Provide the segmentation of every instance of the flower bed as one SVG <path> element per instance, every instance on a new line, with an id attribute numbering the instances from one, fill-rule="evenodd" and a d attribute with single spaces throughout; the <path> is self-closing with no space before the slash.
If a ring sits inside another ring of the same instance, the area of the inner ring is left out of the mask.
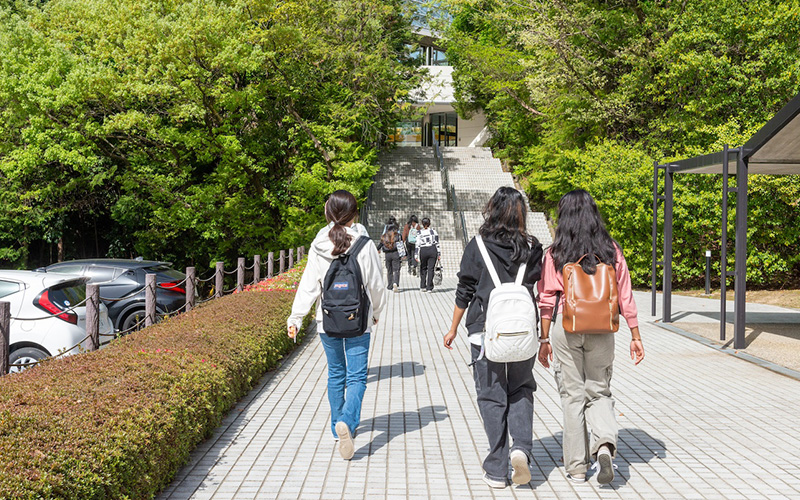
<path id="1" fill-rule="evenodd" d="M 80 499 L 149 498 L 167 485 L 194 447 L 212 432 L 232 405 L 251 388 L 267 370 L 275 367 L 282 356 L 295 346 L 285 334 L 285 323 L 295 293 L 275 291 L 267 293 L 241 293 L 215 300 L 199 308 L 120 339 L 103 350 L 49 361 L 34 369 L 0 379 L 0 498 L 28 499 L 39 498 Z"/>

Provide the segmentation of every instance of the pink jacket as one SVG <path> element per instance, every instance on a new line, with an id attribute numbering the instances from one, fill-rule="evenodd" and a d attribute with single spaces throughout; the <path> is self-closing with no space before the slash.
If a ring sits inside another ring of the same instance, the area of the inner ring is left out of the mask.
<path id="1" fill-rule="evenodd" d="M 542 319 L 552 319 L 553 311 L 556 300 L 556 294 L 563 291 L 563 281 L 561 271 L 556 269 L 549 248 L 544 257 L 542 276 L 537 285 L 541 315 Z M 632 293 L 632 285 L 627 264 L 621 250 L 617 246 L 616 253 L 616 273 L 619 301 L 620 314 L 625 318 L 629 328 L 638 327 L 638 311 Z M 563 301 L 559 301 L 558 315 L 563 314 Z"/>

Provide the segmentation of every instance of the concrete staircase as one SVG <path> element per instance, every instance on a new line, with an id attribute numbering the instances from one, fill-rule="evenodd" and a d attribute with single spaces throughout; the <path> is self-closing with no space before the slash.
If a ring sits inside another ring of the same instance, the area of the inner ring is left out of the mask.
<path id="1" fill-rule="evenodd" d="M 445 167 L 447 168 L 450 182 L 454 186 L 459 210 L 463 211 L 468 239 L 475 236 L 484 221 L 482 211 L 486 203 L 498 188 L 504 186 L 515 187 L 512 175 L 504 171 L 499 160 L 493 157 L 490 148 L 446 147 L 441 149 Z M 544 213 L 528 211 L 527 230 L 539 240 L 545 248 L 552 244 L 552 237 Z"/>
<path id="2" fill-rule="evenodd" d="M 454 277 L 458 270 L 463 249 L 463 244 L 456 236 L 453 212 L 448 207 L 446 191 L 443 187 L 441 173 L 437 166 L 432 148 L 408 147 L 401 147 L 383 154 L 379 157 L 380 169 L 373 184 L 371 201 L 368 207 L 367 228 L 371 237 L 377 242 L 389 217 L 394 216 L 402 227 L 412 213 L 420 219 L 429 217 L 433 228 L 439 233 L 442 252 L 443 275 Z"/>
<path id="3" fill-rule="evenodd" d="M 452 207 L 448 207 L 447 192 L 442 183 L 442 175 L 438 167 L 433 148 L 401 147 L 383 154 L 379 158 L 380 168 L 372 188 L 371 200 L 367 208 L 367 228 L 371 237 L 377 242 L 389 217 L 394 216 L 402 227 L 411 214 L 431 219 L 433 228 L 439 232 L 442 249 L 442 259 L 445 276 L 455 276 L 458 271 L 464 243 L 457 235 L 456 229 L 457 223 Z M 494 158 L 488 148 L 448 147 L 441 149 L 449 182 L 454 186 L 459 210 L 464 212 L 465 230 L 469 239 L 476 235 L 483 222 L 482 209 L 493 193 L 501 186 L 515 186 L 511 174 L 503 171 L 500 161 Z M 546 248 L 553 242 L 543 212 L 529 212 L 527 221 L 528 231 L 539 239 Z"/>

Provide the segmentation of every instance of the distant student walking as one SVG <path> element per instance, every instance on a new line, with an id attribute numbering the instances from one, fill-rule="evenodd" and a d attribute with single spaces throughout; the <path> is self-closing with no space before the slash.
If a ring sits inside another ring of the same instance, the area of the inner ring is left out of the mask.
<path id="1" fill-rule="evenodd" d="M 600 290 L 576 290 L 565 298 L 564 268 L 571 264 L 569 287 L 578 276 L 587 277 L 602 271 L 610 276 L 613 267 L 618 301 L 618 315 L 624 316 L 631 331 L 630 357 L 637 365 L 644 359 L 644 350 L 638 326 L 637 308 L 632 295 L 629 271 L 620 246 L 613 240 L 606 229 L 597 206 L 589 193 L 583 190 L 574 190 L 563 196 L 558 205 L 558 223 L 554 242 L 544 257 L 543 276 L 538 286 L 542 320 L 542 329 L 538 359 L 546 368 L 552 363 L 563 409 L 563 454 L 566 471 L 573 482 L 585 482 L 591 459 L 597 461 L 597 482 L 607 484 L 614 480 L 613 460 L 617 449 L 618 427 L 610 385 L 614 361 L 615 333 L 595 333 L 615 330 L 614 320 L 591 323 L 609 312 L 607 306 L 587 317 L 581 315 L 577 298 L 580 294 L 605 292 Z M 565 304 L 568 300 L 572 322 L 553 321 L 553 316 L 565 318 Z M 581 329 L 578 324 L 589 322 Z M 615 287 L 604 285 L 609 291 Z M 573 333 L 564 331 L 568 327 Z"/>
<path id="2" fill-rule="evenodd" d="M 385 285 L 382 276 L 380 259 L 363 226 L 354 222 L 358 213 L 356 200 L 349 191 L 339 190 L 331 194 L 325 205 L 325 216 L 329 224 L 320 230 L 311 245 L 306 268 L 301 278 L 287 324 L 289 338 L 295 338 L 305 316 L 316 302 L 316 327 L 328 361 L 328 397 L 331 409 L 331 432 L 339 441 L 339 452 L 344 459 L 351 459 L 354 453 L 354 433 L 360 422 L 362 400 L 365 392 L 371 328 L 376 325 L 384 304 Z M 356 293 L 357 309 L 340 310 L 340 303 L 352 293 Z M 323 305 L 327 303 L 337 305 L 335 311 L 332 306 L 323 313 Z M 359 284 L 363 284 L 366 296 L 360 295 Z M 354 268 L 361 276 L 347 273 Z M 340 271 L 333 276 L 329 275 L 329 270 Z M 357 266 L 352 266 L 352 259 L 356 260 Z M 331 329 L 330 324 L 338 325 Z"/>
<path id="3" fill-rule="evenodd" d="M 389 225 L 386 231 L 381 237 L 378 246 L 378 252 L 383 252 L 385 256 L 385 260 L 387 271 L 387 277 L 388 289 L 397 292 L 399 288 L 401 265 L 401 251 L 403 243 L 397 225 Z"/>
<path id="4" fill-rule="evenodd" d="M 403 229 L 403 239 L 408 257 L 408 270 L 409 274 L 416 275 L 418 270 L 418 264 L 415 255 L 417 240 L 419 233 L 422 228 L 419 223 L 417 216 L 412 213 L 409 218 Z"/>
<path id="5" fill-rule="evenodd" d="M 535 337 L 531 339 L 530 359 L 508 363 L 490 361 L 482 353 L 483 338 L 487 325 L 487 308 L 495 283 L 477 238 L 473 238 L 466 247 L 461 261 L 452 323 L 449 331 L 444 337 L 444 346 L 451 350 L 457 330 L 466 310 L 466 323 L 473 362 L 473 372 L 478 404 L 490 449 L 483 463 L 484 481 L 492 488 L 505 488 L 508 484 L 508 472 L 509 460 L 513 469 L 512 480 L 515 484 L 525 484 L 531 480 L 530 466 L 533 446 L 533 392 L 537 389 L 533 371 L 535 360 Z M 541 273 L 542 246 L 536 239 L 526 233 L 526 203 L 520 192 L 510 187 L 501 187 L 490 199 L 484 211 L 485 221 L 479 231 L 483 246 L 500 283 L 518 283 L 525 287 L 530 295 L 530 319 L 535 322 L 535 307 L 533 303 L 533 288 Z M 532 329 L 530 335 L 536 335 Z"/>
<path id="6" fill-rule="evenodd" d="M 427 216 L 422 219 L 422 228 L 417 237 L 417 243 L 415 251 L 415 257 L 419 262 L 420 270 L 420 290 L 423 292 L 430 292 L 434 289 L 433 278 L 437 262 L 441 261 L 441 251 L 438 233 L 430 227 L 431 221 Z"/>

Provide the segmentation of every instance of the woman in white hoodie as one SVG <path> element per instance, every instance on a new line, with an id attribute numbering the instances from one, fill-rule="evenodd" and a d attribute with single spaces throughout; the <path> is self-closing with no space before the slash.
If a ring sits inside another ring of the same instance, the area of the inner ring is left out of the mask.
<path id="1" fill-rule="evenodd" d="M 355 221 L 357 214 L 357 203 L 350 191 L 338 190 L 331 194 L 325 206 L 325 215 L 329 224 L 318 232 L 311 246 L 306 267 L 298 287 L 290 316 L 287 321 L 289 337 L 295 338 L 304 317 L 315 302 L 317 329 L 328 360 L 328 396 L 331 409 L 331 429 L 335 438 L 339 440 L 339 451 L 343 458 L 350 459 L 354 453 L 353 435 L 360 422 L 361 406 L 366 387 L 369 347 L 371 331 L 369 326 L 363 334 L 353 337 L 346 337 L 335 332 L 323 330 L 323 315 L 321 301 L 324 280 L 332 261 L 349 250 L 352 243 L 362 236 L 368 236 L 366 229 Z M 370 301 L 369 316 L 372 326 L 376 325 L 385 302 L 384 295 L 386 285 L 382 276 L 382 267 L 375 245 L 367 244 L 358 252 L 357 257 L 363 283 Z"/>

